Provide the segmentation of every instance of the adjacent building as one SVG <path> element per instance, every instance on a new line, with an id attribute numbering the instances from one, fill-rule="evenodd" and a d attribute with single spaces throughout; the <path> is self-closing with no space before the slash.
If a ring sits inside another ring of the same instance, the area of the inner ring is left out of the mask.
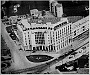
<path id="1" fill-rule="evenodd" d="M 21 15 L 17 16 L 10 16 L 9 19 L 9 23 L 12 24 L 17 23 L 17 21 L 19 21 L 23 19 L 26 19 L 28 17 L 25 15 Z"/>
<path id="2" fill-rule="evenodd" d="M 61 3 L 60 5 L 57 1 L 54 1 L 50 2 L 50 12 L 53 13 L 54 16 L 58 17 L 62 17 L 63 13 L 63 8 Z"/>
<path id="3" fill-rule="evenodd" d="M 78 22 L 73 23 L 72 28 L 72 38 L 74 38 L 79 35 L 88 30 L 89 30 L 89 16 L 86 17 L 82 19 L 77 21 Z"/>

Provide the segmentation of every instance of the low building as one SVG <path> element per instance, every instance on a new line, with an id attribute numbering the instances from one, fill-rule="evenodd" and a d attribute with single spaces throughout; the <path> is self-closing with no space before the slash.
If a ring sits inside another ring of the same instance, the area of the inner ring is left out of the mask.
<path id="1" fill-rule="evenodd" d="M 26 19 L 26 15 L 19 15 L 17 19 Z"/>
<path id="2" fill-rule="evenodd" d="M 18 22 L 16 21 L 19 21 L 23 19 L 26 19 L 26 15 L 21 15 L 17 16 L 11 16 L 9 17 L 9 21 L 11 24 L 16 23 Z"/>
<path id="3" fill-rule="evenodd" d="M 9 22 L 12 24 L 17 22 L 17 20 L 18 16 L 10 16 L 9 18 Z"/>
<path id="4" fill-rule="evenodd" d="M 89 16 L 88 16 L 86 17 L 85 17 L 72 24 L 72 38 L 74 38 L 79 35 L 88 30 L 89 30 Z"/>

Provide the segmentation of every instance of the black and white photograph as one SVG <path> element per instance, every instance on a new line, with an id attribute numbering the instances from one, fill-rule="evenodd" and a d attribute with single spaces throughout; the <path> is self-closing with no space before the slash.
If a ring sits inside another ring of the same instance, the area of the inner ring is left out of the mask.
<path id="1" fill-rule="evenodd" d="M 1 0 L 1 74 L 89 74 L 89 0 Z"/>

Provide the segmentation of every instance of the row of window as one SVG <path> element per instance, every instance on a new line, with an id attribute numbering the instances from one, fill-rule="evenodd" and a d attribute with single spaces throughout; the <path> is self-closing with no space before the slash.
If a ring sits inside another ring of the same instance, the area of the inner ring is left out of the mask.
<path id="1" fill-rule="evenodd" d="M 36 44 L 45 44 L 44 33 L 40 32 L 35 32 L 35 40 Z"/>
<path id="2" fill-rule="evenodd" d="M 65 30 L 65 26 L 63 29 L 56 31 L 56 39 L 59 38 L 65 34 L 67 34 L 65 35 L 69 34 L 69 31 L 71 35 L 71 24 L 69 28 L 69 25 L 67 28 L 67 25 Z"/>
<path id="3" fill-rule="evenodd" d="M 58 50 L 66 46 L 70 43 L 70 40 L 67 40 L 64 42 L 61 43 L 61 44 L 58 45 L 56 48 Z M 47 47 L 46 49 L 50 51 L 50 50 L 55 50 L 55 45 Z M 44 44 L 46 42 L 43 40 L 41 42 L 39 41 L 38 44 Z M 26 41 L 26 45 L 27 45 L 27 41 Z M 38 49 L 42 49 L 42 48 L 38 48 Z M 31 46 L 30 46 L 31 49 Z M 27 47 L 28 48 L 28 46 Z M 37 40 L 36 40 L 37 41 Z M 30 41 L 29 42 L 30 42 Z M 44 48 L 43 49 L 44 49 Z"/>
<path id="4" fill-rule="evenodd" d="M 57 40 L 56 38 L 56 42 L 58 43 L 63 42 L 67 40 L 71 41 L 69 40 L 71 40 L 70 37 L 68 37 L 61 39 Z"/>
<path id="5" fill-rule="evenodd" d="M 35 34 L 35 37 L 40 37 L 44 36 L 44 33 L 39 33 L 41 34 Z"/>
<path id="6" fill-rule="evenodd" d="M 57 49 L 58 50 L 66 46 L 70 43 L 70 40 L 65 40 L 67 41 L 63 42 L 56 47 Z"/>
<path id="7" fill-rule="evenodd" d="M 18 18 L 26 18 L 26 16 L 24 15 L 22 16 L 18 16 Z"/>
<path id="8" fill-rule="evenodd" d="M 66 42 L 63 42 L 56 47 L 57 51 L 58 50 L 68 45 L 69 44 L 68 41 L 64 41 Z M 51 46 L 44 48 L 41 47 L 37 49 L 39 50 L 40 48 L 40 50 L 44 49 L 43 50 L 47 49 L 45 50 L 50 51 L 55 50 L 55 46 Z M 34 49 L 35 49 L 35 48 L 34 47 Z"/>
<path id="9" fill-rule="evenodd" d="M 41 36 L 37 37 L 35 37 L 36 41 L 38 39 L 44 39 L 44 37 L 43 36 L 39 37 Z"/>
<path id="10" fill-rule="evenodd" d="M 35 40 L 36 44 L 45 44 L 45 40 Z"/>
<path id="11" fill-rule="evenodd" d="M 37 27 L 35 28 L 27 28 L 24 30 L 29 30 L 32 29 L 30 30 L 39 29 L 47 29 L 47 27 Z M 48 27 L 48 29 L 51 29 L 52 31 L 53 28 Z"/>
<path id="12" fill-rule="evenodd" d="M 55 46 L 49 45 L 51 46 L 44 47 L 46 46 L 41 46 L 33 47 L 33 50 L 37 50 L 40 51 L 38 50 L 46 51 L 50 52 L 55 50 Z"/>
<path id="13" fill-rule="evenodd" d="M 78 35 L 76 34 L 78 33 L 79 35 L 80 29 L 78 29 L 74 31 L 74 36 Z M 82 30 L 85 31 L 85 26 L 82 26 Z"/>
<path id="14" fill-rule="evenodd" d="M 54 27 L 54 31 L 55 30 L 68 23 L 66 22 L 68 21 L 64 22 Z"/>

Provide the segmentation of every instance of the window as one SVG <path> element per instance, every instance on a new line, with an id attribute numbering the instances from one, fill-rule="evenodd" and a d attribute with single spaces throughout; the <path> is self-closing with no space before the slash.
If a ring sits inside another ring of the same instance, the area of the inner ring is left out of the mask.
<path id="1" fill-rule="evenodd" d="M 59 44 L 59 48 L 60 50 L 60 46 Z"/>
<path id="2" fill-rule="evenodd" d="M 71 39 L 69 39 L 69 44 L 71 41 Z"/>
<path id="3" fill-rule="evenodd" d="M 51 38 L 51 42 L 52 44 L 52 40 Z"/>
<path id="4" fill-rule="evenodd" d="M 70 28 L 71 30 L 71 26 L 70 24 Z"/>
<path id="5" fill-rule="evenodd" d="M 68 27 L 68 32 L 69 30 L 69 25 Z"/>
<path id="6" fill-rule="evenodd" d="M 67 40 L 67 46 L 68 44 L 68 38 Z"/>
<path id="7" fill-rule="evenodd" d="M 27 46 L 27 43 L 26 44 Z"/>
<path id="8" fill-rule="evenodd" d="M 25 39 L 26 41 L 26 38 Z"/>
<path id="9" fill-rule="evenodd" d="M 70 35 L 71 33 L 71 28 L 70 30 Z"/>
<path id="10" fill-rule="evenodd" d="M 64 29 L 64 34 L 65 32 L 65 27 Z"/>
<path id="11" fill-rule="evenodd" d="M 85 29 L 85 26 L 82 27 L 84 32 Z"/>
<path id="12" fill-rule="evenodd" d="M 67 22 L 64 22 L 64 24 L 67 24 Z"/>
<path id="13" fill-rule="evenodd" d="M 70 26 L 70 35 L 71 33 L 71 24 Z"/>
<path id="14" fill-rule="evenodd" d="M 63 34 L 63 28 L 62 30 L 62 36 Z"/>
<path id="15" fill-rule="evenodd" d="M 61 29 L 60 31 L 60 38 L 61 36 Z"/>
<path id="16" fill-rule="evenodd" d="M 30 45 L 30 41 L 29 39 L 29 43 Z"/>
<path id="17" fill-rule="evenodd" d="M 64 37 L 63 40 L 64 42 Z"/>
<path id="18" fill-rule="evenodd" d="M 28 36 L 29 38 L 29 35 Z"/>
<path id="19" fill-rule="evenodd" d="M 63 48 L 64 46 L 64 41 L 63 43 Z"/>
<path id="20" fill-rule="evenodd" d="M 66 40 L 65 42 L 65 47 L 66 45 Z"/>
<path id="21" fill-rule="evenodd" d="M 35 34 L 35 40 L 36 44 L 45 44 L 44 33 L 40 32 L 36 33 Z"/>
<path id="22" fill-rule="evenodd" d="M 59 30 L 58 32 L 58 39 L 59 37 Z"/>
<path id="23" fill-rule="evenodd" d="M 62 42 L 61 44 L 61 49 L 62 47 Z"/>
<path id="24" fill-rule="evenodd" d="M 66 28 L 66 36 L 67 34 L 67 26 Z"/>
<path id="25" fill-rule="evenodd" d="M 57 38 L 57 31 L 56 33 L 56 40 Z"/>
<path id="26" fill-rule="evenodd" d="M 85 26 L 81 27 L 84 28 L 85 28 Z"/>
<path id="27" fill-rule="evenodd" d="M 61 41 L 62 43 L 62 38 Z"/>
<path id="28" fill-rule="evenodd" d="M 76 29 L 74 32 L 74 37 L 76 34 Z"/>
<path id="29" fill-rule="evenodd" d="M 61 26 L 61 24 L 58 25 Z"/>
<path id="30" fill-rule="evenodd" d="M 57 45 L 57 49 L 58 51 L 58 47 Z"/>
<path id="31" fill-rule="evenodd" d="M 54 33 L 53 36 L 54 38 Z"/>
<path id="32" fill-rule="evenodd" d="M 55 47 L 54 45 L 54 49 L 55 51 Z"/>

